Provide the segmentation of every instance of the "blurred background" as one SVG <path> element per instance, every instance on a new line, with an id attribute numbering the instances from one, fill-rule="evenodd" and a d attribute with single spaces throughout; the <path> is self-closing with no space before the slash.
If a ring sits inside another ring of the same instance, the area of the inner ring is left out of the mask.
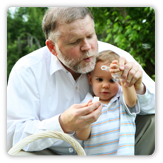
<path id="1" fill-rule="evenodd" d="M 155 13 L 153 8 L 149 7 L 88 7 L 94 16 L 96 33 L 99 41 L 107 42 L 116 46 L 128 52 L 138 61 L 149 76 L 155 81 Z M 10 7 L 7 12 L 7 82 L 8 80 L 9 74 L 12 68 L 19 58 L 30 53 L 31 52 L 44 46 L 45 46 L 45 37 L 41 27 L 43 15 L 48 8 L 46 7 Z"/>

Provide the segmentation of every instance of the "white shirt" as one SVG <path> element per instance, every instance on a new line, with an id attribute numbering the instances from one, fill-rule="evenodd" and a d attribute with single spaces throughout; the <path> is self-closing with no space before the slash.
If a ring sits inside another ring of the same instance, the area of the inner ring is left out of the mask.
<path id="1" fill-rule="evenodd" d="M 90 87 L 87 80 L 87 76 L 83 74 L 75 82 L 72 76 L 61 64 L 54 55 L 51 54 L 47 47 L 44 47 L 27 55 L 22 58 L 16 63 L 11 72 L 9 77 L 7 91 L 7 151 L 14 145 L 22 139 L 29 135 L 43 131 L 50 130 L 58 131 L 63 132 L 58 119 L 59 115 L 62 113 L 72 105 L 76 103 L 80 103 L 84 98 L 89 91 L 90 91 Z M 47 139 L 40 139 L 28 145 L 23 149 L 26 151 L 35 151 L 42 150 L 46 148 L 51 148 L 57 152 L 61 154 L 76 154 L 75 150 L 67 143 L 53 138 Z M 150 92 L 148 96 L 144 95 L 140 97 L 143 102 L 143 106 L 147 105 L 151 108 L 153 108 L 155 104 L 154 97 L 155 97 L 154 92 L 155 83 L 144 73 L 143 81 L 146 86 Z M 114 51 L 123 56 L 127 57 L 127 59 L 132 60 L 132 57 L 128 53 L 113 46 L 109 44 L 99 42 L 99 51 L 106 50 L 106 47 Z M 82 143 L 81 141 L 78 142 Z"/>

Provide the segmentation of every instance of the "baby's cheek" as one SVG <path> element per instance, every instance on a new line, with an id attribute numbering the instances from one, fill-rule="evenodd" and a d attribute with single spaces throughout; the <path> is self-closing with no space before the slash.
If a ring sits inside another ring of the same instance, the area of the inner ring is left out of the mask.
<path id="1" fill-rule="evenodd" d="M 94 82 L 93 87 L 93 91 L 96 97 L 97 96 L 98 96 L 100 88 L 99 88 L 98 84 L 95 84 Z"/>
<path id="2" fill-rule="evenodd" d="M 113 89 L 115 94 L 117 93 L 119 89 L 118 84 L 117 82 Z"/>

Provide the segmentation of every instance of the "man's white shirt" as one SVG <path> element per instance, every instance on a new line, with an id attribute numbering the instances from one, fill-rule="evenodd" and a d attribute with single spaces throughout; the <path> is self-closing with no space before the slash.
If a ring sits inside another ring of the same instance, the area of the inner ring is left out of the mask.
<path id="1" fill-rule="evenodd" d="M 91 91 L 87 78 L 86 74 L 81 74 L 81 76 L 75 81 L 72 76 L 62 65 L 55 56 L 51 54 L 47 47 L 44 47 L 27 55 L 20 59 L 15 65 L 12 70 L 8 81 L 7 94 L 7 150 L 24 138 L 35 133 L 37 133 L 48 130 L 51 130 L 63 132 L 63 131 L 59 123 L 59 116 L 67 109 L 74 104 L 79 104 L 83 100 L 87 93 Z M 50 148 L 60 154 L 76 154 L 76 152 L 71 145 L 61 140 L 56 139 L 52 138 L 46 139 L 40 139 L 36 141 L 31 143 L 24 148 L 25 151 L 35 151 L 42 150 L 46 148 Z M 153 113 L 153 109 L 155 106 L 155 84 L 144 71 L 143 78 L 143 82 L 146 87 L 146 93 L 143 95 L 138 95 L 141 110 L 146 110 L 147 109 Z M 124 56 L 128 61 L 132 61 L 136 62 L 131 55 L 124 51 L 114 46 L 107 43 L 98 42 L 99 48 L 99 52 L 105 50 L 111 50 L 115 52 L 121 56 Z M 70 133 L 70 135 L 74 137 L 74 132 Z M 82 140 L 78 142 L 82 144 Z"/>

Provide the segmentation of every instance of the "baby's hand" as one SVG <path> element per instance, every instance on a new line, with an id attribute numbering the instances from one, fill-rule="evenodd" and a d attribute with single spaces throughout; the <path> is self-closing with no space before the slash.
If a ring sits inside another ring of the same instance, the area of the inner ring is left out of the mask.
<path id="1" fill-rule="evenodd" d="M 120 77 L 121 77 L 123 72 L 124 71 L 120 70 L 118 61 L 116 60 L 112 61 L 112 63 L 110 65 L 110 71 L 112 76 L 115 77 L 113 76 Z"/>

